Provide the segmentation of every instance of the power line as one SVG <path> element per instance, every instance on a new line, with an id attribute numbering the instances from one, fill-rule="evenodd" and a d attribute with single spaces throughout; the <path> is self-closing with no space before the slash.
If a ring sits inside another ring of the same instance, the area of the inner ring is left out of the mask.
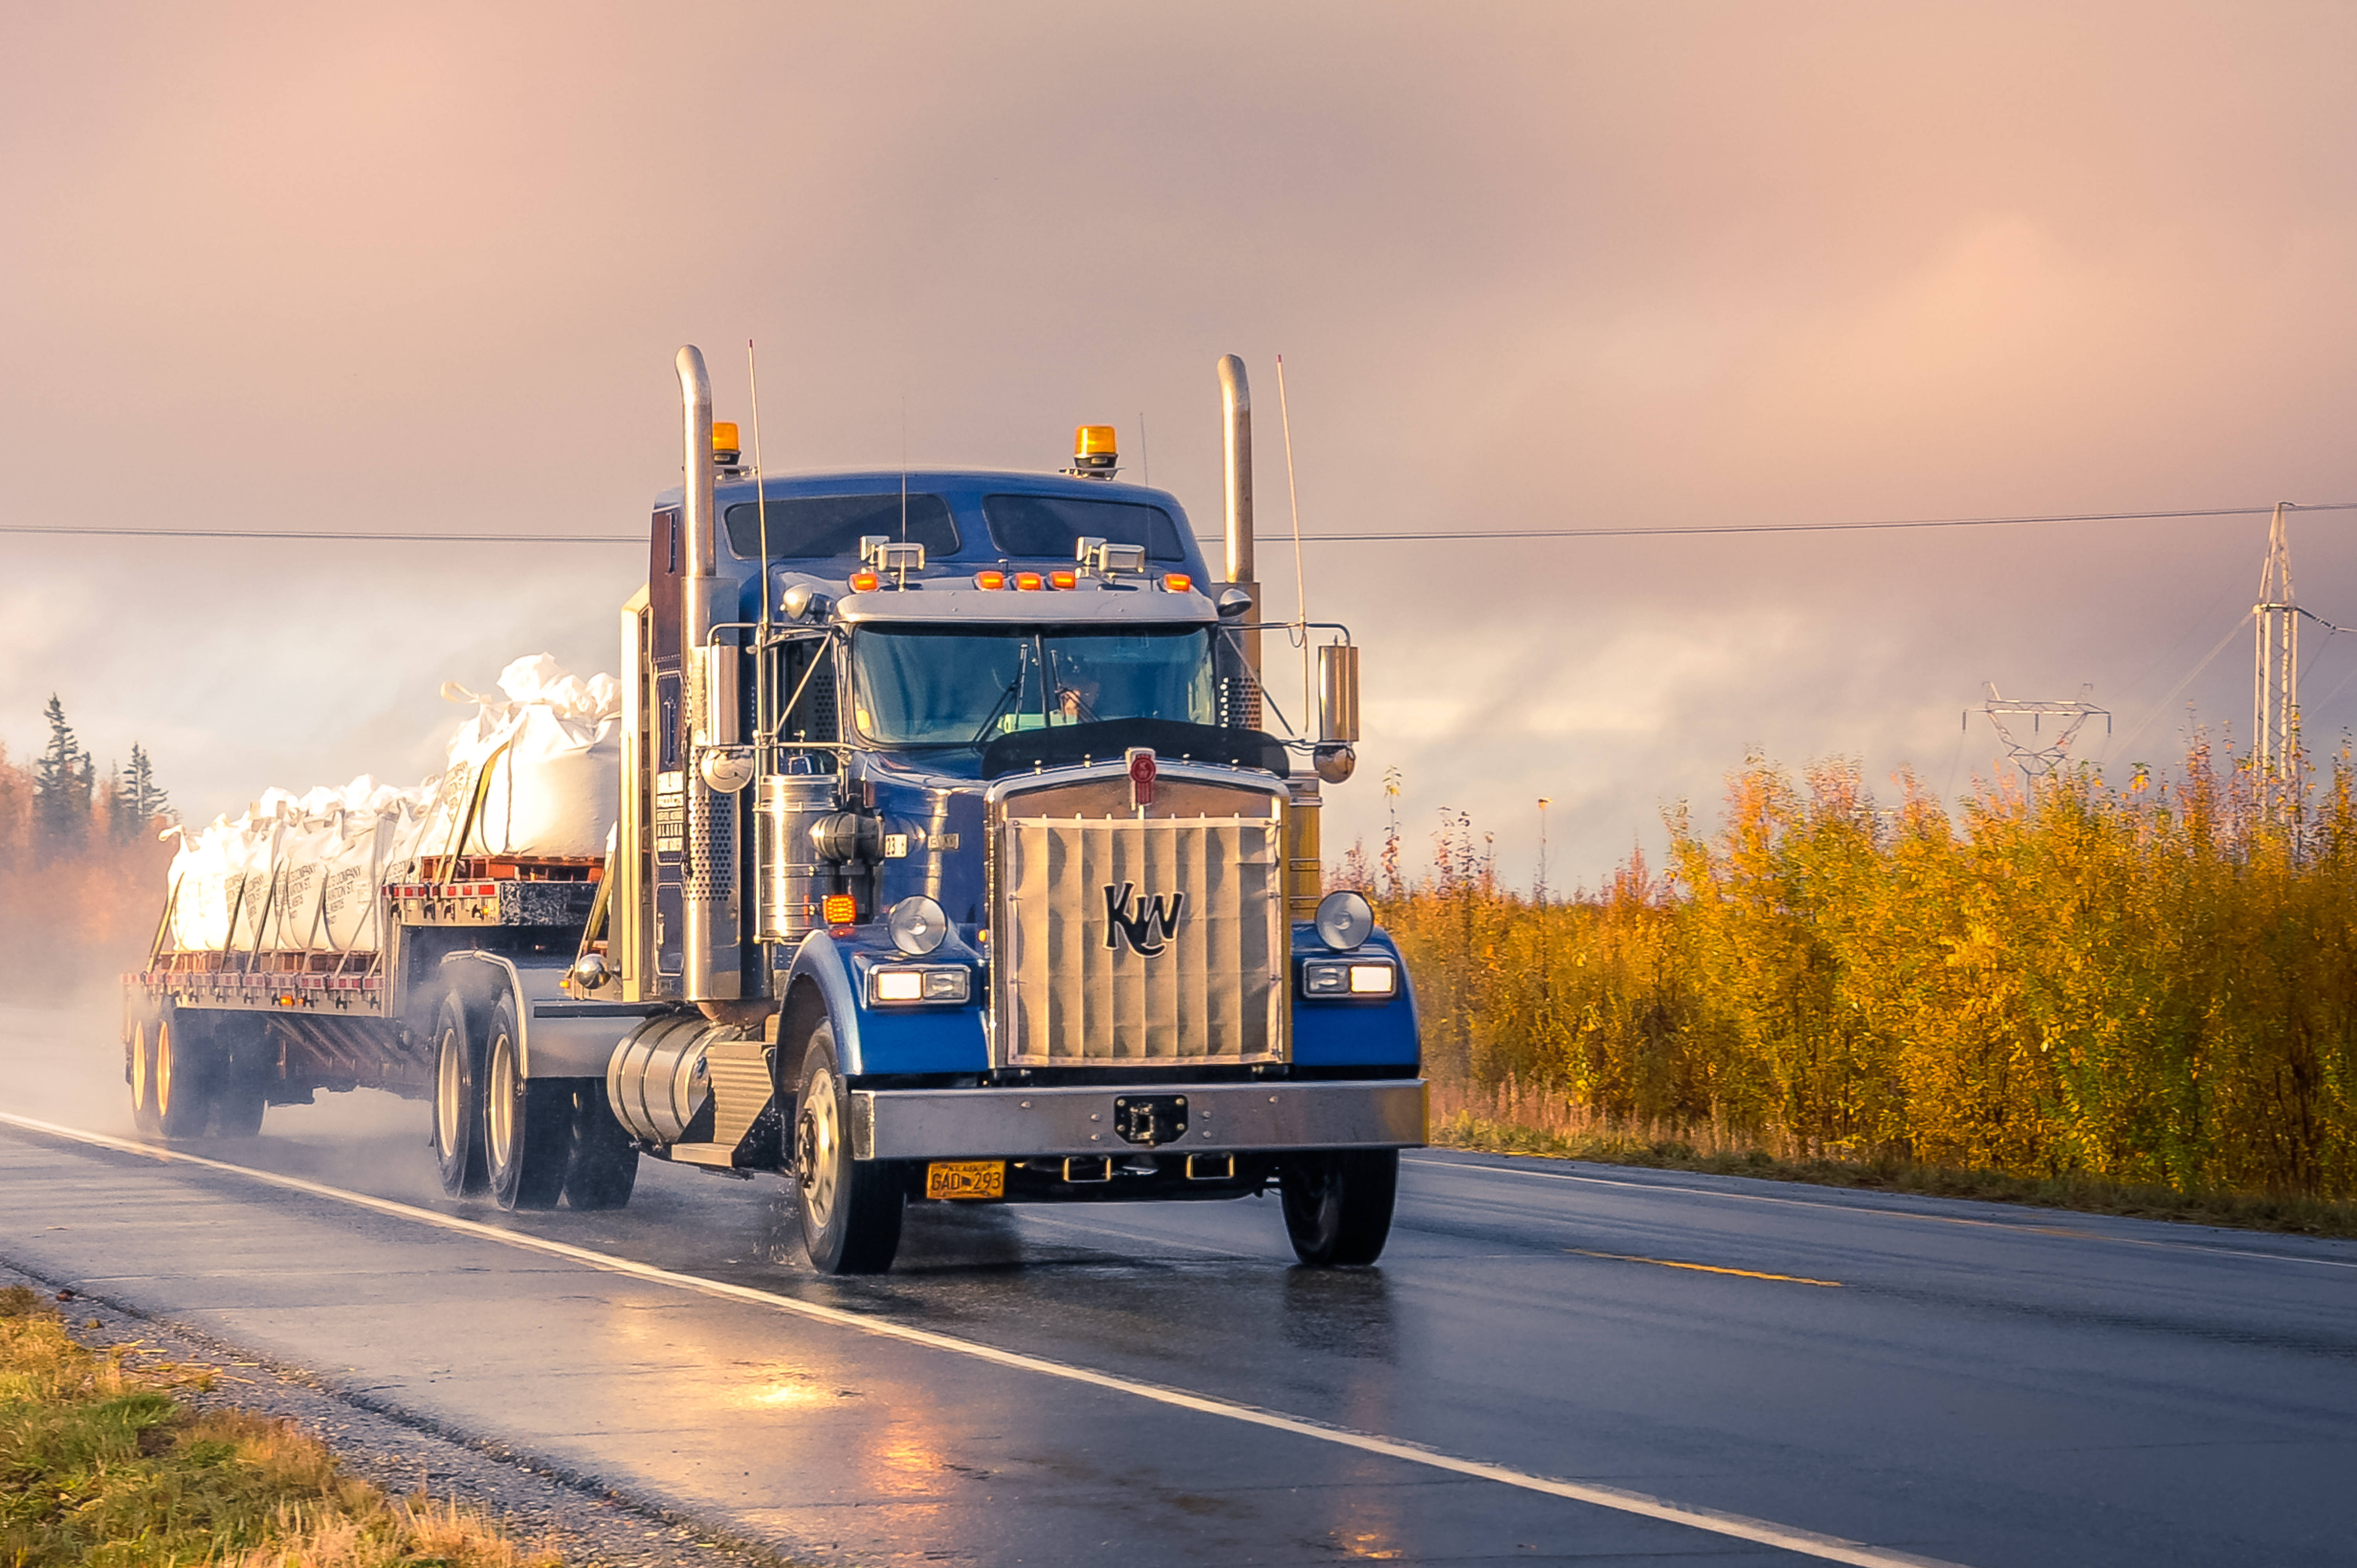
<path id="1" fill-rule="evenodd" d="M 2271 505 L 2083 513 L 1784 523 L 1513 530 L 1437 530 L 1381 532 L 1302 533 L 1302 542 L 1425 542 L 1470 541 L 1720 536 L 2017 526 L 2112 521 L 2188 520 L 2269 515 Z M 0 524 L 0 534 L 32 535 L 457 543 L 644 544 L 645 535 L 638 533 L 585 534 L 356 532 L 323 530 L 225 529 Z M 2357 510 L 2357 500 L 2298 505 L 2287 510 L 2304 511 Z"/>
<path id="2" fill-rule="evenodd" d="M 244 530 L 134 528 L 101 526 L 0 524 L 0 534 L 309 541 L 479 543 L 646 544 L 645 534 L 567 534 L 354 532 L 315 530 Z"/>
<path id="3" fill-rule="evenodd" d="M 1428 542 L 1432 541 L 1651 537 L 1797 533 L 1920 529 L 1992 527 L 2127 521 L 2150 521 L 2271 515 L 2273 506 L 2258 506 L 2114 512 L 1763 524 L 1696 525 L 1654 528 L 1431 531 L 1372 533 L 1304 533 L 1303 542 Z M 2303 504 L 2290 509 L 2303 511 L 2357 510 L 2357 501 Z"/>

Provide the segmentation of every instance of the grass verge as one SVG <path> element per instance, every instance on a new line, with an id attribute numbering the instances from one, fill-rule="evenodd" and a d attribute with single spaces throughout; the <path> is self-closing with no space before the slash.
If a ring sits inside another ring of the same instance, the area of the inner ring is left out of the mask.
<path id="1" fill-rule="evenodd" d="M 206 1564 L 245 1568 L 559 1568 L 556 1556 L 521 1548 L 479 1514 L 422 1496 L 398 1499 L 345 1473 L 331 1452 L 288 1423 L 233 1410 L 193 1411 L 176 1393 L 211 1389 L 211 1370 L 135 1360 L 120 1347 L 101 1357 L 74 1341 L 59 1314 L 29 1288 L 0 1289 L 0 1562 L 11 1568 L 122 1568 Z"/>
<path id="2" fill-rule="evenodd" d="M 1436 1146 L 1776 1180 L 1840 1187 L 2012 1203 L 2028 1206 L 2322 1237 L 2357 1238 L 2357 1203 L 2294 1197 L 2179 1192 L 2171 1188 L 2122 1185 L 2083 1176 L 2039 1177 L 1931 1165 L 1896 1159 L 1857 1161 L 1781 1158 L 1761 1150 L 1701 1149 L 1679 1140 L 1642 1137 L 1605 1131 L 1557 1131 L 1462 1110 L 1435 1119 L 1429 1137 Z"/>

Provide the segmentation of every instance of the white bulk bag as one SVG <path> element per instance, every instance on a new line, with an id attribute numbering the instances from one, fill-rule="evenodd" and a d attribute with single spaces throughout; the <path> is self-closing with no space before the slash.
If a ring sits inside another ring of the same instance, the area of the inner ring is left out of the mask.
<path id="1" fill-rule="evenodd" d="M 443 854 L 477 796 L 480 799 L 459 854 L 556 857 L 596 857 L 619 817 L 619 684 L 608 675 L 584 681 L 566 673 L 545 653 L 514 660 L 503 671 L 499 682 L 506 702 L 446 682 L 445 698 L 479 703 L 478 715 L 454 736 L 437 808 L 443 837 L 427 832 L 420 854 Z"/>
<path id="2" fill-rule="evenodd" d="M 399 801 L 390 812 L 346 811 L 338 818 L 338 832 L 321 857 L 324 874 L 321 940 L 314 949 L 342 952 L 372 951 L 380 945 L 379 920 L 382 847 L 404 820 Z"/>
<path id="3" fill-rule="evenodd" d="M 271 814 L 251 811 L 230 825 L 223 840 L 231 914 L 226 947 L 233 950 L 250 952 L 263 949 L 270 922 L 275 850 L 283 823 L 271 800 Z M 265 791 L 265 800 L 284 791 Z"/>
<path id="4" fill-rule="evenodd" d="M 340 811 L 335 814 L 285 822 L 279 831 L 271 898 L 271 921 L 265 931 L 265 946 L 272 950 L 295 952 L 328 950 L 323 926 L 323 894 L 327 877 L 327 856 L 340 840 Z"/>
<path id="5" fill-rule="evenodd" d="M 181 840 L 171 868 L 173 947 L 179 950 L 220 950 L 226 945 L 230 924 L 224 836 L 229 825 L 224 818 L 191 836 L 182 828 L 167 829 L 167 836 L 177 832 Z"/>

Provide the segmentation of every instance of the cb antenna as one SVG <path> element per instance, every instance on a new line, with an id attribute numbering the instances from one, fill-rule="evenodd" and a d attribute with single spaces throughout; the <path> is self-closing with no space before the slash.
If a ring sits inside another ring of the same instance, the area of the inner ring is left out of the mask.
<path id="1" fill-rule="evenodd" d="M 1305 719 L 1310 708 L 1311 675 L 1311 658 L 1306 607 L 1306 584 L 1293 452 L 1290 438 L 1289 413 L 1282 354 L 1276 354 L 1275 360 L 1280 400 L 1281 425 L 1285 448 L 1296 568 L 1298 624 L 1296 632 L 1301 649 L 1303 663 L 1303 709 Z"/>
<path id="2" fill-rule="evenodd" d="M 767 532 L 766 498 L 761 454 L 760 417 L 759 412 L 758 376 L 754 339 L 748 338 L 748 382 L 754 438 L 754 477 L 761 562 L 760 605 L 758 622 L 766 633 L 770 618 L 768 575 L 770 568 L 769 535 Z"/>

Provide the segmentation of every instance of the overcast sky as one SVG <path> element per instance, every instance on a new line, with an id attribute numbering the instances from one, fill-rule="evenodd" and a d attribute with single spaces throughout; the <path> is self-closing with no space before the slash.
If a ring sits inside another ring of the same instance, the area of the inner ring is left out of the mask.
<path id="1" fill-rule="evenodd" d="M 19 1 L 0 16 L 0 524 L 629 532 L 677 473 L 675 348 L 705 348 L 724 417 L 746 417 L 741 344 L 760 339 L 766 454 L 773 468 L 898 464 L 939 462 L 1052 469 L 1082 421 L 1119 425 L 1127 460 L 1218 526 L 1218 355 L 1242 353 L 1254 378 L 1265 579 L 1292 596 L 1274 356 L 1286 356 L 1303 529 L 1315 532 L 1779 523 L 2355 500 L 2357 10 L 2342 5 L 1243 5 L 71 6 Z M 1953 791 L 1990 770 L 1995 737 L 1958 723 L 1986 679 L 2020 696 L 2094 695 L 2120 719 L 2089 755 L 2165 760 L 2181 746 L 2183 707 L 2155 711 L 2252 602 L 2266 523 L 2248 517 L 1942 532 L 1308 547 L 1311 614 L 1351 622 L 1365 650 L 1367 736 L 1359 779 L 1329 794 L 1329 851 L 1381 831 L 1387 766 L 1418 849 L 1445 804 L 1496 832 L 1502 871 L 1526 883 L 1547 795 L 1557 885 L 1597 881 L 1683 797 L 1706 808 L 1750 746 L 1791 763 L 1842 753 Z M 615 611 L 644 564 L 633 549 L 0 538 L 0 740 L 25 756 L 53 690 L 102 760 L 142 741 L 190 817 L 237 809 L 264 786 L 424 776 L 455 713 L 434 694 L 544 648 L 582 671 L 613 667 Z M 2295 521 L 2300 599 L 2357 625 L 2357 511 Z M 2357 647 L 2310 632 L 2310 739 L 2357 723 Z M 2186 692 L 2204 720 L 2248 729 L 2250 654 L 2239 637 Z"/>

